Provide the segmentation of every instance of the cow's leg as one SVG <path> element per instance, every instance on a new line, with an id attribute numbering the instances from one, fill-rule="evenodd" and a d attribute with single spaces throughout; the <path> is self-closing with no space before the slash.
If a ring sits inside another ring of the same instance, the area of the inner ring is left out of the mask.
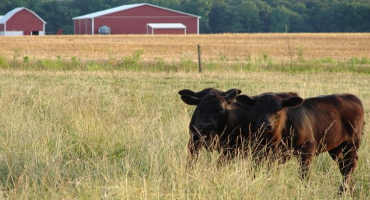
<path id="1" fill-rule="evenodd" d="M 330 156 L 337 162 L 341 173 L 343 177 L 343 182 L 341 186 L 340 187 L 340 192 L 343 192 L 348 189 L 351 193 L 353 189 L 353 184 L 351 178 L 351 176 L 353 172 L 357 165 L 358 158 L 356 145 L 350 143 L 344 142 L 346 143 L 343 143 L 338 147 L 330 151 L 329 152 Z"/>
<path id="2" fill-rule="evenodd" d="M 300 146 L 299 152 L 298 157 L 299 155 L 300 169 L 300 174 L 302 179 L 306 179 L 308 176 L 309 171 L 310 167 L 313 157 L 315 154 L 315 143 L 310 141 L 307 141 L 307 142 Z"/>
<path id="3" fill-rule="evenodd" d="M 189 169 L 193 166 L 195 162 L 196 163 L 198 159 L 199 153 L 201 146 L 201 144 L 199 140 L 192 137 L 189 139 L 188 146 L 188 159 L 186 168 Z"/>

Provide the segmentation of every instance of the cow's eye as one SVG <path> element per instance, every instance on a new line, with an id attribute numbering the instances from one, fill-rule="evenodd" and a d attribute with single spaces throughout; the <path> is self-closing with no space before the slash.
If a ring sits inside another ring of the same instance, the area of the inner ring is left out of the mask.
<path id="1" fill-rule="evenodd" d="M 274 114 L 272 114 L 271 119 L 273 121 L 278 121 L 280 117 L 280 115 L 276 113 Z"/>

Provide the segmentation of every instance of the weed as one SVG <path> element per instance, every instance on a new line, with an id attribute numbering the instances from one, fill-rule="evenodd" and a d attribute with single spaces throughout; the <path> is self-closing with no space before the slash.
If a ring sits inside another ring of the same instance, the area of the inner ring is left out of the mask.
<path id="1" fill-rule="evenodd" d="M 9 66 L 8 60 L 4 57 L 2 56 L 0 56 L 0 68 L 8 68 Z"/>

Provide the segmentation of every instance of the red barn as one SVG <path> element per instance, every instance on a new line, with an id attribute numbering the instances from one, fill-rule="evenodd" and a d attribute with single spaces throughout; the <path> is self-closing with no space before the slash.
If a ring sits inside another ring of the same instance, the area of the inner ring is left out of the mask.
<path id="1" fill-rule="evenodd" d="M 29 35 L 44 35 L 45 33 L 45 28 L 46 22 L 34 12 L 33 11 L 23 7 L 19 7 L 21 8 L 16 8 L 10 11 L 6 14 L 4 16 L 0 16 L 0 35 L 10 36 Z"/>
<path id="2" fill-rule="evenodd" d="M 146 3 L 142 3 L 136 4 L 125 5 L 106 10 L 100 11 L 85 15 L 73 18 L 74 24 L 74 33 L 77 34 L 152 34 L 199 34 L 199 21 L 200 17 L 195 15 Z"/>

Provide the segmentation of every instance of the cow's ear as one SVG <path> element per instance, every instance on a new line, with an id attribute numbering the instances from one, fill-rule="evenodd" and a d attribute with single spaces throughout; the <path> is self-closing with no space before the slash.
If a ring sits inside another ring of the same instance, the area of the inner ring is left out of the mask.
<path id="1" fill-rule="evenodd" d="M 182 98 L 183 102 L 189 105 L 198 105 L 200 101 L 200 98 L 195 95 L 197 94 L 192 91 L 187 89 L 183 89 L 185 90 L 181 90 L 178 92 L 181 96 L 181 100 Z"/>
<path id="2" fill-rule="evenodd" d="M 246 95 L 240 95 L 236 97 L 237 102 L 243 104 L 243 105 L 247 105 L 251 106 L 255 104 L 256 102 L 257 101 L 253 99 Z"/>
<path id="3" fill-rule="evenodd" d="M 178 93 L 182 96 L 186 95 L 189 96 L 195 96 L 195 93 L 192 91 L 188 89 L 182 89 L 184 90 L 180 90 Z"/>
<path id="4" fill-rule="evenodd" d="M 241 93 L 241 90 L 237 89 L 231 89 L 223 93 L 223 97 L 224 96 L 226 100 L 230 100 L 234 99 L 237 95 Z"/>
<path id="5" fill-rule="evenodd" d="M 301 105 L 303 103 L 303 99 L 299 97 L 293 97 L 286 99 L 282 100 L 282 107 L 292 107 Z"/>
<path id="6" fill-rule="evenodd" d="M 294 97 L 298 97 L 299 96 L 298 93 L 294 92 L 287 92 L 288 95 Z"/>
<path id="7" fill-rule="evenodd" d="M 182 95 L 181 98 L 183 101 L 185 103 L 189 105 L 198 105 L 200 103 L 200 99 L 199 98 L 194 96 Z"/>

